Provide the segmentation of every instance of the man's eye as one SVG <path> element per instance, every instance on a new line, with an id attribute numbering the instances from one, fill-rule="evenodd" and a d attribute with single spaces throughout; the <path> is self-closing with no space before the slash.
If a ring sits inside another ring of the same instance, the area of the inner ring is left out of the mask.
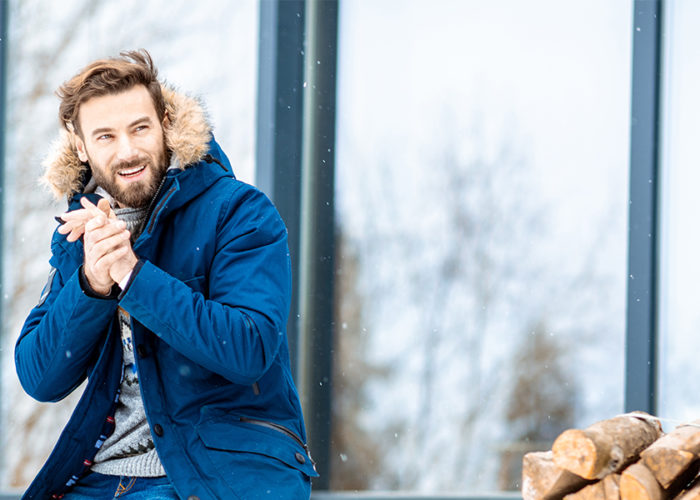
<path id="1" fill-rule="evenodd" d="M 104 135 L 100 135 L 97 139 L 99 141 L 107 140 L 111 138 L 111 135 L 109 134 L 102 134 Z"/>
<path id="2" fill-rule="evenodd" d="M 137 126 L 135 130 L 138 132 L 144 130 L 148 128 L 148 126 L 146 125 L 139 125 L 141 126 Z"/>

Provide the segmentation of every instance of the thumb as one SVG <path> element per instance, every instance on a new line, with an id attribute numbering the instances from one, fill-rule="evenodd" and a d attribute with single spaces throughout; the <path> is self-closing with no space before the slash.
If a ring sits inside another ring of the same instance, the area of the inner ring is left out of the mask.
<path id="1" fill-rule="evenodd" d="M 104 198 L 102 198 L 98 201 L 97 206 L 97 208 L 101 210 L 108 218 L 115 218 L 116 216 L 112 210 L 110 205 L 108 201 Z"/>

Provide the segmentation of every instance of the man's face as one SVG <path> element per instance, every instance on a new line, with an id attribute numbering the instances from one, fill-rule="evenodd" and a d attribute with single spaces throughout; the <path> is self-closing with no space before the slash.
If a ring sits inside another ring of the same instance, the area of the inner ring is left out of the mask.
<path id="1" fill-rule="evenodd" d="M 145 86 L 138 85 L 121 93 L 91 98 L 81 104 L 78 118 L 83 137 L 76 137 L 76 146 L 80 160 L 89 163 L 96 182 L 103 188 L 123 207 L 144 207 L 151 201 L 166 170 L 166 150 L 163 130 L 167 123 L 167 117 L 160 123 L 152 99 Z"/>

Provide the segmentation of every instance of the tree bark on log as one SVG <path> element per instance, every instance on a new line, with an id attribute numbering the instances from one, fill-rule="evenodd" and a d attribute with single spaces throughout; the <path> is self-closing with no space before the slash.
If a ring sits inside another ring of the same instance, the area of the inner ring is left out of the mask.
<path id="1" fill-rule="evenodd" d="M 640 454 L 643 462 L 652 472 L 663 488 L 668 489 L 673 483 L 678 478 L 696 461 L 700 452 L 700 420 L 693 423 L 679 426 L 653 443 Z"/>
<path id="2" fill-rule="evenodd" d="M 522 490 L 523 500 L 548 500 L 561 499 L 564 495 L 578 490 L 591 482 L 555 465 L 552 459 L 552 451 L 536 452 L 527 453 L 523 459 L 523 471 Z"/>
<path id="3" fill-rule="evenodd" d="M 625 466 L 638 459 L 640 452 L 660 437 L 662 428 L 658 422 L 649 418 L 647 414 L 640 412 L 637 417 L 633 414 L 623 415 L 595 423 L 583 430 L 573 429 L 565 431 L 557 437 L 552 448 L 554 464 L 586 479 L 601 479 L 608 474 L 621 471 Z"/>
<path id="4" fill-rule="evenodd" d="M 657 448 L 643 458 L 642 462 L 653 474 L 659 483 L 664 489 L 668 489 L 697 459 L 696 454 L 681 450 L 665 448 Z"/>

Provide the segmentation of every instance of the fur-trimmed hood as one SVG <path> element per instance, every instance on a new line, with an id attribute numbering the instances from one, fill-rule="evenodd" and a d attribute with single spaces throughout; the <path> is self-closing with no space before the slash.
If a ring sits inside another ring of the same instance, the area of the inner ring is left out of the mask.
<path id="1" fill-rule="evenodd" d="M 203 106 L 199 100 L 181 93 L 163 84 L 162 89 L 170 124 L 165 131 L 165 138 L 167 147 L 171 153 L 171 164 L 183 168 L 202 159 L 208 151 L 208 143 L 212 137 L 210 124 Z M 53 143 L 49 153 L 43 162 L 45 170 L 40 182 L 50 188 L 57 199 L 70 198 L 77 192 L 82 192 L 84 175 L 88 166 L 80 161 L 75 145 L 75 134 L 62 129 L 58 139 Z"/>

